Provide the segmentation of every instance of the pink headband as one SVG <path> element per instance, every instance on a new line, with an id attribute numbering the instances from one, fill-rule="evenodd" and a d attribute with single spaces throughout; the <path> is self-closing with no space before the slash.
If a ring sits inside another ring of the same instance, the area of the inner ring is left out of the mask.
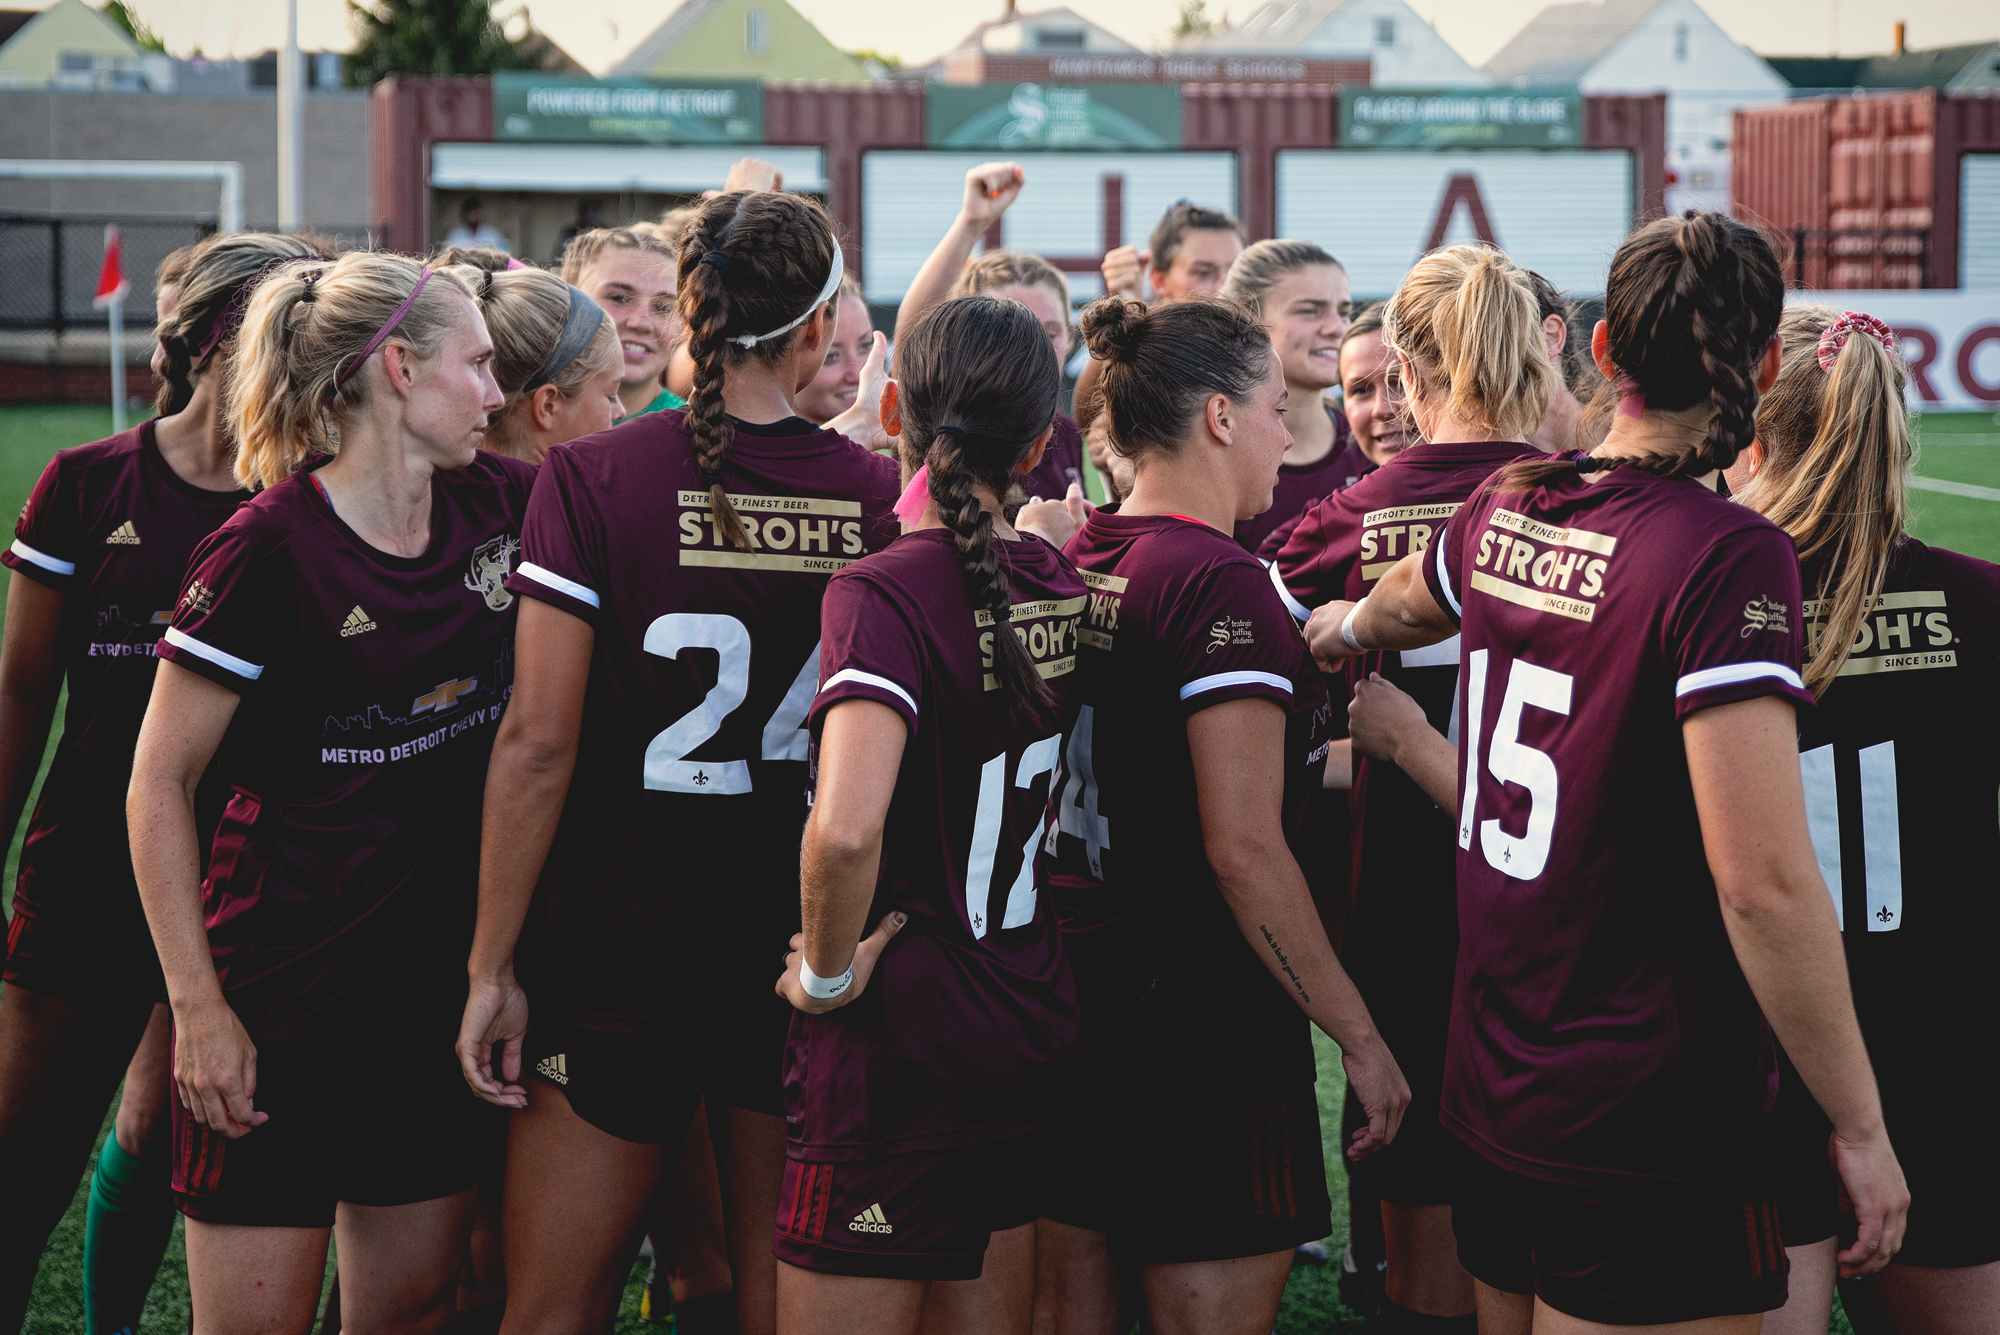
<path id="1" fill-rule="evenodd" d="M 391 335 L 410 310 L 428 282 L 434 271 L 425 266 L 413 289 L 378 330 L 359 355 L 336 377 L 328 397 L 336 397 L 345 383 Z"/>
<path id="2" fill-rule="evenodd" d="M 1841 350 L 1852 332 L 1859 331 L 1877 341 L 1894 356 L 1900 354 L 1899 342 L 1891 328 L 1877 318 L 1865 313 L 1849 310 L 1843 312 L 1823 333 L 1818 341 L 1817 356 L 1818 365 L 1823 372 L 1830 372 Z"/>
<path id="3" fill-rule="evenodd" d="M 1643 416 L 1645 404 L 1644 393 L 1635 382 L 1628 378 L 1619 380 L 1615 387 L 1618 397 L 1617 414 L 1638 419 Z"/>
<path id="4" fill-rule="evenodd" d="M 506 271 L 514 271 L 531 267 L 518 259 L 510 256 L 506 267 Z"/>
<path id="5" fill-rule="evenodd" d="M 919 468 L 895 505 L 894 512 L 899 520 L 907 526 L 913 527 L 922 519 L 929 497 L 927 464 Z"/>

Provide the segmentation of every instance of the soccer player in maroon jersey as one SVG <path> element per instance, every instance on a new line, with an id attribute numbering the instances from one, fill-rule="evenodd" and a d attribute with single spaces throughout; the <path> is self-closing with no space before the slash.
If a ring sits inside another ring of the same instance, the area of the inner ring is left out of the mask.
<path id="1" fill-rule="evenodd" d="M 691 403 L 551 450 L 543 464 L 511 589 L 525 597 L 516 692 L 496 747 L 484 821 L 479 918 L 458 1052 L 467 1080 L 482 1097 L 512 1109 L 507 1209 L 508 1332 L 593 1331 L 612 1314 L 647 1208 L 705 1094 L 721 1162 L 739 1319 L 745 1332 L 773 1329 L 777 1271 L 769 1246 L 786 1146 L 781 1077 L 788 1009 L 769 983 L 798 924 L 797 837 L 805 819 L 806 716 L 820 677 L 820 603 L 831 574 L 895 538 L 896 465 L 794 415 L 794 397 L 821 367 L 843 266 L 830 222 L 818 204 L 796 194 L 738 191 L 705 201 L 683 240 L 679 295 L 697 375 Z M 534 927 L 522 931 L 546 861 L 545 903 Z M 534 966 L 533 1009 L 518 977 Z"/>
<path id="2" fill-rule="evenodd" d="M 18 823 L 35 779 L 60 689 L 70 689 L 63 735 L 25 836 L 0 996 L 0 1157 L 8 1166 L 10 1207 L 0 1214 L 0 1329 L 18 1325 L 47 1233 L 67 1205 L 109 1099 L 165 991 L 132 874 L 123 799 L 154 670 L 155 646 L 174 605 L 190 552 L 246 498 L 230 470 L 234 443 L 223 417 L 226 367 L 250 287 L 265 266 L 315 253 L 296 237 L 244 233 L 214 242 L 177 269 L 174 313 L 162 319 L 163 415 L 117 436 L 58 453 L 37 482 L 1 561 L 12 569 L 7 632 L 0 653 L 0 738 L 6 829 Z M 167 1088 L 129 1084 L 121 1104 L 120 1138 L 107 1143 L 99 1168 L 119 1194 L 137 1193 L 151 1176 L 166 1193 L 166 1146 L 134 1134 L 155 1125 L 164 1134 Z M 146 1257 L 134 1257 L 123 1321 L 91 1308 L 93 1331 L 135 1322 L 171 1225 L 171 1204 Z M 211 830 L 221 805 L 214 790 L 203 791 L 203 824 Z"/>
<path id="3" fill-rule="evenodd" d="M 2000 1229 L 1989 1204 L 2000 1187 L 2000 1089 L 1990 1062 L 1968 1058 L 1958 1033 L 1988 1033 L 2000 1015 L 2000 978 L 1990 946 L 1997 923 L 1990 871 L 2000 860 L 1994 801 L 2000 785 L 2000 567 L 1915 541 L 1904 532 L 1912 448 L 1904 399 L 1906 372 L 1893 333 L 1869 315 L 1823 307 L 1792 307 L 1780 325 L 1784 348 L 1779 379 L 1758 405 L 1756 437 L 1730 474 L 1738 498 L 1792 535 L 1804 568 L 1805 681 L 1820 703 L 1802 730 L 1801 765 L 1813 848 L 1840 919 L 1857 1014 L 1881 1083 L 1886 1124 L 1910 1179 L 1912 1202 L 1903 1248 L 1880 1274 L 1842 1285 L 1844 1306 L 1857 1331 L 1912 1329 L 1951 1335 L 1987 1330 L 2000 1307 Z M 1792 1266 L 1792 1300 L 1764 1326 L 1774 1335 L 1825 1329 L 1835 1283 L 1835 1253 L 1845 1220 L 1825 1157 L 1829 1123 L 1803 1091 L 1788 1083 L 1779 1092 L 1788 1176 L 1781 1215 Z"/>
<path id="4" fill-rule="evenodd" d="M 1324 770 L 1332 709 L 1320 676 L 1262 566 L 1232 540 L 1233 524 L 1268 505 L 1287 443 L 1285 375 L 1264 328 L 1233 302 L 1201 298 L 1146 309 L 1110 298 L 1086 309 L 1082 328 L 1102 375 L 1114 441 L 1136 464 L 1134 489 L 1117 514 L 1096 511 L 1068 547 L 1092 593 L 1078 651 L 1082 709 L 1058 779 L 1055 887 L 1084 1012 L 1086 1071 L 1084 1125 L 1069 1144 L 1070 1193 L 1044 1219 L 1044 1295 L 1071 1329 L 1115 1330 L 1120 1288 L 1115 1266 L 1139 1266 L 1153 1330 L 1263 1333 L 1271 1329 L 1295 1246 L 1331 1231 L 1308 1019 L 1335 1038 L 1371 1121 L 1348 1152 L 1365 1156 L 1393 1138 L 1409 1089 L 1330 946 L 1289 841 Z"/>
<path id="5" fill-rule="evenodd" d="M 901 430 L 906 470 L 927 467 L 928 497 L 920 520 L 896 543 L 834 577 L 824 604 L 820 686 L 811 711 L 815 789 L 800 867 L 804 922 L 777 988 L 796 1008 L 785 1065 L 790 1148 L 774 1243 L 780 1266 L 780 1323 L 787 1332 L 955 1330 L 1026 1335 L 1034 1305 L 1035 1223 L 1051 1196 L 1056 1142 L 1075 1106 L 1079 1035 L 1076 998 L 1036 855 L 1064 741 L 1075 714 L 1077 636 L 1087 593 L 1073 566 L 1052 546 L 1008 527 L 1001 502 L 1050 441 L 1060 370 L 1034 315 L 1017 303 L 976 296 L 944 302 L 904 335 L 886 425 Z"/>
<path id="6" fill-rule="evenodd" d="M 1341 348 L 1354 312 L 1347 274 L 1335 258 L 1311 242 L 1268 240 L 1255 243 L 1236 257 L 1221 295 L 1241 304 L 1264 324 L 1284 368 L 1289 400 L 1296 409 L 1286 420 L 1294 442 L 1287 450 L 1269 510 L 1236 524 L 1235 537 L 1246 550 L 1256 552 L 1268 534 L 1317 500 L 1356 478 L 1368 466 L 1342 412 L 1325 399 L 1325 391 L 1341 383 Z"/>
<path id="7" fill-rule="evenodd" d="M 1383 312 L 1383 340 L 1394 352 L 1417 442 L 1398 451 L 1392 462 L 1310 507 L 1276 557 L 1271 577 L 1297 617 L 1334 598 L 1359 599 L 1408 552 L 1422 549 L 1456 509 L 1497 467 L 1543 454 L 1526 440 L 1544 416 L 1556 376 L 1546 352 L 1535 290 L 1526 272 L 1492 248 L 1463 246 L 1433 251 L 1414 266 Z M 1453 1195 L 1471 1162 L 1463 1145 L 1437 1121 L 1458 931 L 1453 825 L 1409 775 L 1364 753 L 1353 765 L 1354 884 L 1343 949 L 1351 974 L 1413 1087 L 1412 1107 L 1394 1147 L 1355 1166 L 1352 1177 L 1381 1198 L 1388 1251 L 1387 1301 L 1427 1317 L 1473 1320 L 1473 1281 L 1458 1263 L 1451 1222 Z M 1374 656 L 1349 668 L 1348 684 L 1377 672 L 1416 698 L 1439 733 L 1451 732 L 1459 665 L 1455 641 L 1424 649 Z"/>
<path id="8" fill-rule="evenodd" d="M 330 1231 L 339 1233 L 345 1318 L 351 1326 L 430 1330 L 451 1314 L 477 1177 L 500 1124 L 462 1085 L 450 1055 L 474 906 L 479 800 L 490 743 L 510 690 L 514 601 L 503 582 L 515 559 L 533 470 L 476 447 L 502 396 L 490 373 L 491 345 L 470 292 L 456 275 L 379 253 L 353 252 L 334 262 L 289 262 L 262 280 L 248 304 L 230 370 L 229 413 L 239 480 L 260 490 L 195 550 L 159 654 L 162 661 L 138 741 L 129 801 L 134 867 L 174 1011 L 175 1165 L 199 1332 L 308 1331 L 314 1318 Z M 232 791 L 202 883 L 193 796 L 211 762 Z M 328 1081 L 356 1081 L 395 1109 L 359 1115 Z"/>
<path id="9" fill-rule="evenodd" d="M 1593 452 L 1510 464 L 1461 507 L 1427 549 L 1404 558 L 1361 602 L 1332 601 L 1314 613 L 1307 636 L 1323 659 L 1418 648 L 1460 635 L 1464 668 L 1459 696 L 1462 789 L 1457 818 L 1460 947 L 1440 1121 L 1482 1156 L 1479 1178 L 1454 1206 L 1459 1255 L 1479 1283 L 1481 1331 L 1576 1330 L 1583 1324 L 1672 1326 L 1693 1332 L 1749 1332 L 1786 1298 L 1786 1272 L 1770 1164 L 1776 1033 L 1834 1127 L 1828 1150 L 1859 1218 L 1858 1241 L 1839 1255 L 1846 1273 L 1878 1271 L 1899 1248 L 1908 1200 L 1848 991 L 1830 898 L 1817 870 L 1798 776 L 1797 711 L 1813 702 L 1798 672 L 1803 621 L 1798 564 L 1784 531 L 1716 494 L 1715 479 L 1750 441 L 1759 392 L 1777 377 L 1783 273 L 1760 234 L 1725 215 L 1691 212 L 1637 231 L 1615 255 L 1592 348 L 1618 403 L 1608 436 Z"/>
<path id="10" fill-rule="evenodd" d="M 544 270 L 526 267 L 495 272 L 467 266 L 461 276 L 476 294 L 494 348 L 493 373 L 506 402 L 487 427 L 482 447 L 537 466 L 552 445 L 609 428 L 624 413 L 618 397 L 622 363 L 616 326 L 588 294 Z"/>

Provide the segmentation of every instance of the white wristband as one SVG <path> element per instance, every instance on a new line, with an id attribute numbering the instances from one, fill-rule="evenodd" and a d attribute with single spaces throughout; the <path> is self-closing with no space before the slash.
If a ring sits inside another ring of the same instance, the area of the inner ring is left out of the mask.
<path id="1" fill-rule="evenodd" d="M 813 972 L 802 953 L 800 967 L 800 980 L 805 993 L 817 999 L 831 999 L 844 993 L 853 981 L 853 971 L 851 963 L 845 973 L 836 978 L 823 978 Z"/>
<path id="2" fill-rule="evenodd" d="M 1341 636 L 1346 647 L 1356 653 L 1365 652 L 1365 648 L 1355 636 L 1353 627 L 1358 613 L 1368 600 L 1364 597 L 1353 606 L 1341 625 Z"/>

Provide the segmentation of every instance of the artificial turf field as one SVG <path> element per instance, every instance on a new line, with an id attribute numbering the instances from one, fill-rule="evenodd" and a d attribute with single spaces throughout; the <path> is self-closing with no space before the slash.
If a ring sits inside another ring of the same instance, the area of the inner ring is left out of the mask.
<path id="1" fill-rule="evenodd" d="M 1925 414 L 1920 423 L 1919 477 L 1996 490 L 1993 499 L 1917 489 L 1911 493 L 1911 532 L 1924 541 L 2000 563 L 2000 418 L 1981 413 Z M 17 512 L 49 458 L 59 449 L 107 436 L 111 426 L 109 408 L 55 406 L 0 409 L 0 514 Z M 84 1210 L 90 1171 L 86 1168 L 77 1196 L 49 1241 L 23 1329 L 25 1335 L 73 1335 L 83 1329 L 82 1264 Z M 1341 1303 L 1335 1288 L 1335 1266 L 1298 1266 L 1292 1275 L 1276 1330 L 1286 1335 L 1359 1330 L 1365 1323 Z M 1345 1245 L 1347 1182 L 1338 1145 L 1344 1082 L 1335 1046 L 1315 1031 L 1321 1076 L 1318 1088 L 1336 1228 L 1327 1246 L 1336 1259 Z M 141 1335 L 181 1335 L 188 1327 L 189 1302 L 180 1229 L 178 1225 L 139 1325 Z M 636 1269 L 617 1318 L 617 1335 L 639 1335 L 652 1329 L 638 1319 L 641 1271 Z M 8 857 L 0 898 L 11 901 L 21 835 L 17 830 Z M 1834 1335 L 1852 1335 L 1837 1307 L 1832 1328 Z M 108 1110 L 100 1145 L 111 1124 Z M 0 606 L 4 606 L 4 582 L 0 582 Z"/>

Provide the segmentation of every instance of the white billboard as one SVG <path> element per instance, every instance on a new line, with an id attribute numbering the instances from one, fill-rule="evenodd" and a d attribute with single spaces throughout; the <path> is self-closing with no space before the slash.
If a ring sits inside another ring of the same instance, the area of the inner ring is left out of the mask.
<path id="1" fill-rule="evenodd" d="M 1869 313 L 1889 325 L 1899 337 L 1909 370 L 1906 399 L 1910 409 L 2000 411 L 2000 289 L 1986 290 L 1807 290 L 1788 293 L 1788 303 L 1817 304 Z"/>
<path id="2" fill-rule="evenodd" d="M 1143 248 L 1160 215 L 1181 199 L 1237 213 L 1237 165 L 1233 152 L 1046 152 L 1016 155 L 1025 172 L 1024 190 L 1003 219 L 1001 245 L 1041 255 L 1068 273 L 1074 297 L 1080 301 L 1102 294 L 1097 265 L 1108 248 L 1129 243 Z M 868 302 L 898 303 L 923 263 L 958 214 L 966 171 L 1001 155 L 994 153 L 884 150 L 863 154 L 864 289 Z"/>
<path id="3" fill-rule="evenodd" d="M 1633 219 L 1632 158 L 1623 150 L 1346 151 L 1299 150 L 1277 154 L 1277 223 L 1280 236 L 1317 242 L 1342 262 L 1357 296 L 1376 298 L 1391 294 L 1418 257 L 1439 245 L 1488 241 L 1565 292 L 1600 294 L 1612 254 L 1631 229 Z"/>

